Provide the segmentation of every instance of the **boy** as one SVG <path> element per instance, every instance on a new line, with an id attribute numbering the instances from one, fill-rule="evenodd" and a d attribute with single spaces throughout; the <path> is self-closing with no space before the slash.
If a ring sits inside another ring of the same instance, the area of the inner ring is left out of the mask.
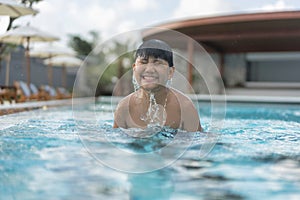
<path id="1" fill-rule="evenodd" d="M 133 66 L 133 82 L 137 90 L 121 100 L 116 109 L 114 116 L 114 128 L 120 127 L 123 128 L 145 128 L 151 126 L 166 126 L 175 129 L 179 129 L 189 131 L 202 131 L 199 118 L 198 113 L 194 106 L 192 101 L 185 95 L 176 89 L 168 87 L 168 83 L 172 78 L 174 74 L 175 68 L 173 65 L 173 56 L 172 49 L 165 42 L 158 40 L 147 40 L 137 49 Z"/>

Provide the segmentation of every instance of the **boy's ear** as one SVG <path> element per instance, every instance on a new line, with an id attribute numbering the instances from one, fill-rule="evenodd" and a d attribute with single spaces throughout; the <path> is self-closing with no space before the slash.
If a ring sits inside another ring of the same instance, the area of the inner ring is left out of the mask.
<path id="1" fill-rule="evenodd" d="M 134 62 L 132 65 L 133 70 L 135 70 L 136 64 Z"/>
<path id="2" fill-rule="evenodd" d="M 168 77 L 170 80 L 173 76 L 175 71 L 175 67 L 173 66 L 174 67 L 169 67 L 169 72 Z"/>

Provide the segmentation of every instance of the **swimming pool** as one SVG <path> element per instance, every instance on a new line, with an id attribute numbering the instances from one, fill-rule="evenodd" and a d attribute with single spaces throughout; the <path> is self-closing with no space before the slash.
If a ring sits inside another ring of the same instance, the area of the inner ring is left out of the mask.
<path id="1" fill-rule="evenodd" d="M 207 140 L 203 140 L 203 134 L 197 133 L 193 135 L 193 142 L 187 146 L 183 154 L 178 153 L 178 159 L 170 161 L 166 166 L 156 170 L 151 170 L 147 173 L 128 173 L 110 168 L 115 162 L 117 166 L 137 168 L 141 165 L 156 164 L 152 162 L 125 159 L 107 149 L 107 144 L 114 146 L 121 151 L 138 152 L 144 157 L 144 152 L 158 149 L 172 141 L 172 135 L 168 130 L 162 131 L 153 138 L 140 140 L 128 136 L 118 129 L 111 129 L 112 121 L 111 105 L 106 103 L 98 102 L 94 104 L 86 104 L 78 107 L 80 115 L 74 119 L 72 108 L 68 106 L 20 113 L 0 117 L 0 199 L 130 199 L 300 199 L 300 109 L 299 104 L 287 104 L 227 103 L 225 123 L 218 134 L 218 138 L 212 151 L 205 157 L 199 159 L 199 149 Z M 210 121 L 210 104 L 206 102 L 199 102 L 199 108 L 204 129 L 207 129 Z M 177 149 L 170 146 L 171 154 Z M 104 133 L 106 140 L 98 136 Z M 99 159 L 96 155 L 107 156 Z M 106 161 L 107 157 L 114 158 Z M 169 156 L 163 158 L 165 161 Z"/>

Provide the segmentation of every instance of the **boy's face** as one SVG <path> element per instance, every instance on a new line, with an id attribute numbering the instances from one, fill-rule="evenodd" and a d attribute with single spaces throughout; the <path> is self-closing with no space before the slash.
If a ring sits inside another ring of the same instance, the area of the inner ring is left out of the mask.
<path id="1" fill-rule="evenodd" d="M 138 57 L 133 65 L 133 67 L 134 75 L 139 85 L 143 88 L 147 90 L 152 91 L 158 90 L 163 86 L 165 86 L 168 80 L 172 78 L 174 71 L 174 67 L 169 67 L 169 65 L 167 61 L 162 59 L 153 57 L 154 56 L 150 56 L 147 58 L 142 57 Z"/>

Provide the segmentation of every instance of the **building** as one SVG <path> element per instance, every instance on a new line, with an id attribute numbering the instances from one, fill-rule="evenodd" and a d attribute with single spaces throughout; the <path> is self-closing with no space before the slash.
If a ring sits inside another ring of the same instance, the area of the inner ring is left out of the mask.
<path id="1" fill-rule="evenodd" d="M 180 68 L 178 68 L 196 93 L 204 93 L 217 94 L 225 92 L 226 94 L 251 95 L 273 95 L 280 96 L 285 95 L 296 96 L 300 96 L 300 11 L 288 11 L 283 12 L 253 13 L 190 19 L 162 24 L 154 28 L 145 29 L 143 36 L 144 40 L 154 38 L 163 40 L 170 44 L 173 49 L 191 62 L 187 62 L 180 64 Z M 203 63 L 196 60 L 208 60 L 207 56 L 202 56 L 207 52 L 213 60 L 218 70 L 218 74 L 213 70 L 206 66 L 213 65 L 210 61 Z M 181 88 L 187 92 L 191 92 L 190 87 Z M 210 79 L 205 77 L 214 77 Z M 194 72 L 198 71 L 198 75 Z"/>

